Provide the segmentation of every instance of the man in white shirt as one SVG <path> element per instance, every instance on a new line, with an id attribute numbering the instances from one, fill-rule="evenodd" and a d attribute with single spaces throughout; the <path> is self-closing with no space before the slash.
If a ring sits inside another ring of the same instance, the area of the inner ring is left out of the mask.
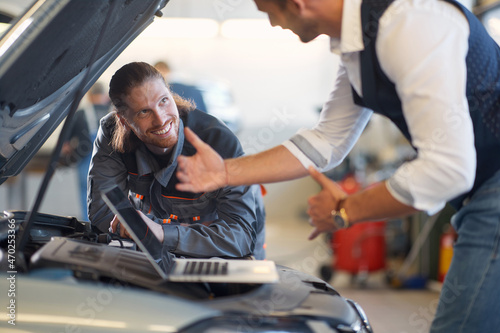
<path id="1" fill-rule="evenodd" d="M 197 147 L 198 154 L 189 158 L 179 158 L 179 189 L 193 191 L 210 190 L 221 186 L 282 181 L 305 176 L 309 173 L 324 187 L 319 194 L 309 199 L 310 222 L 314 227 L 310 240 L 325 231 L 331 231 L 364 221 L 396 217 L 422 211 L 432 214 L 438 212 L 449 201 L 458 211 L 452 222 L 459 235 L 453 261 L 444 284 L 432 332 L 461 332 L 494 331 L 500 327 L 500 320 L 495 311 L 500 302 L 500 289 L 495 284 L 500 278 L 500 60 L 500 50 L 475 17 L 461 5 L 452 0 L 255 0 L 258 9 L 268 14 L 271 23 L 293 31 L 306 43 L 323 34 L 330 35 L 333 51 L 341 56 L 341 65 L 335 87 L 321 113 L 320 121 L 313 129 L 300 131 L 281 145 L 258 154 L 224 161 L 187 130 L 186 137 Z M 402 165 L 386 182 L 348 196 L 337 185 L 318 172 L 328 170 L 338 165 L 356 142 L 373 112 L 381 114 L 393 121 L 417 151 L 417 158 Z"/>

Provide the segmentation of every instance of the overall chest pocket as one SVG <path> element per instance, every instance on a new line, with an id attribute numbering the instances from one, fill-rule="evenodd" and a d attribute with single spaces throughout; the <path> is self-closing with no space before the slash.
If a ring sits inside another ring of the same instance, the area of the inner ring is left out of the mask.
<path id="1" fill-rule="evenodd" d="M 217 217 L 215 202 L 207 195 L 198 193 L 193 198 L 192 194 L 188 197 L 170 195 L 162 194 L 163 205 L 168 211 L 172 212 L 172 217 L 182 223 L 201 223 L 214 221 Z"/>
<path id="2" fill-rule="evenodd" d="M 129 173 L 128 176 L 128 186 L 130 191 L 137 194 L 145 196 L 149 194 L 150 188 L 152 183 L 155 177 L 151 174 L 147 174 L 142 176 L 138 176 L 137 174 Z"/>
<path id="3" fill-rule="evenodd" d="M 149 205 L 149 193 L 151 185 L 155 177 L 151 174 L 140 176 L 136 174 L 129 172 L 128 178 L 129 196 L 133 203 L 136 209 L 140 210 L 147 214 Z"/>

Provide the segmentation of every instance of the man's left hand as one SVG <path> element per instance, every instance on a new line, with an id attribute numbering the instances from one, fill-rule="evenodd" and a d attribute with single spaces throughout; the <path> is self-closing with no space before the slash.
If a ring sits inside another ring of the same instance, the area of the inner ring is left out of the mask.
<path id="1" fill-rule="evenodd" d="M 160 242 L 163 242 L 164 238 L 163 227 L 149 218 L 143 213 L 140 211 L 138 211 L 144 221 L 148 226 L 149 228 Z"/>
<path id="2" fill-rule="evenodd" d="M 120 222 L 117 216 L 115 215 L 110 223 L 110 227 L 112 232 L 115 233 L 118 231 L 121 238 L 131 238 L 130 234 L 128 232 L 123 226 L 124 225 L 120 225 Z"/>
<path id="3" fill-rule="evenodd" d="M 138 211 L 142 218 L 149 228 L 160 242 L 163 242 L 164 238 L 163 229 L 161 225 L 153 221 L 140 211 Z M 118 226 L 120 222 L 116 214 L 110 224 L 112 232 L 116 233 Z M 123 225 L 120 225 L 119 232 L 121 238 L 131 238 L 131 236 Z"/>

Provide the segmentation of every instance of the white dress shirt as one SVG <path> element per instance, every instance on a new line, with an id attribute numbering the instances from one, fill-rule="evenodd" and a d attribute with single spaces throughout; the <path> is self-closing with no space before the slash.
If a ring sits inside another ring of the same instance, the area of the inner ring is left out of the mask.
<path id="1" fill-rule="evenodd" d="M 376 50 L 382 70 L 395 85 L 412 139 L 412 145 L 418 149 L 417 158 L 402 165 L 386 183 L 389 191 L 398 201 L 432 214 L 440 210 L 446 202 L 469 190 L 474 183 L 476 163 L 473 128 L 465 92 L 467 75 L 465 61 L 468 49 L 469 25 L 465 16 L 457 7 L 444 1 L 428 0 L 395 0 L 381 17 L 376 43 Z M 360 8 L 362 0 L 345 0 L 340 41 L 332 39 L 332 52 L 340 54 L 341 63 L 334 89 L 321 112 L 319 123 L 313 129 L 302 130 L 283 144 L 306 168 L 312 165 L 323 171 L 335 167 L 343 160 L 359 138 L 373 111 L 354 105 L 351 86 L 362 96 L 359 55 L 364 48 L 362 37 Z"/>

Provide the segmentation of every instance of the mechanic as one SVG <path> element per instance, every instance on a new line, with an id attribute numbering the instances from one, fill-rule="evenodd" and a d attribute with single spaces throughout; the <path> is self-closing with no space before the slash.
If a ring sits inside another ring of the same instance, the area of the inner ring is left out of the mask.
<path id="1" fill-rule="evenodd" d="M 235 258 L 253 256 L 257 259 L 264 259 L 265 216 L 260 185 L 225 187 L 217 191 L 198 193 L 177 191 L 175 185 L 178 181 L 176 175 L 177 159 L 180 154 L 191 155 L 195 153 L 194 147 L 184 139 L 183 127 L 187 125 L 224 158 L 243 156 L 243 150 L 237 138 L 227 127 L 214 117 L 195 109 L 192 103 L 170 92 L 164 79 L 159 71 L 147 63 L 133 62 L 122 67 L 115 73 L 110 82 L 109 95 L 115 110 L 101 120 L 99 132 L 95 141 L 88 181 L 89 216 L 91 223 L 104 233 L 111 227 L 115 232 L 119 222 L 101 198 L 101 191 L 117 185 L 128 194 L 136 208 L 141 211 L 150 228 L 168 250 L 177 256 L 192 257 L 228 257 Z M 124 237 L 127 233 L 122 227 L 120 234 Z"/>
<path id="2" fill-rule="evenodd" d="M 315 227 L 310 237 L 360 222 L 401 216 L 420 211 L 435 214 L 449 201 L 457 210 L 451 222 L 458 234 L 452 263 L 444 282 L 436 315 L 431 326 L 431 332 L 487 332 L 499 330 L 500 320 L 496 310 L 500 304 L 500 288 L 496 285 L 500 278 L 500 85 L 500 50 L 477 18 L 458 2 L 451 0 L 359 0 L 254 0 L 259 10 L 267 13 L 271 23 L 293 31 L 306 43 L 323 33 L 331 37 L 332 51 L 340 55 L 341 62 L 335 87 L 321 113 L 319 122 L 312 130 L 302 130 L 281 145 L 255 155 L 223 161 L 187 129 L 185 134 L 199 152 L 192 157 L 179 157 L 179 190 L 201 191 L 224 186 L 281 181 L 306 176 L 308 172 L 322 185 L 322 191 L 309 199 L 310 223 Z M 363 191 L 347 196 L 338 185 L 318 172 L 333 168 L 341 162 L 357 140 L 373 112 L 384 115 L 393 121 L 417 151 L 417 158 L 401 165 L 388 180 Z"/>

